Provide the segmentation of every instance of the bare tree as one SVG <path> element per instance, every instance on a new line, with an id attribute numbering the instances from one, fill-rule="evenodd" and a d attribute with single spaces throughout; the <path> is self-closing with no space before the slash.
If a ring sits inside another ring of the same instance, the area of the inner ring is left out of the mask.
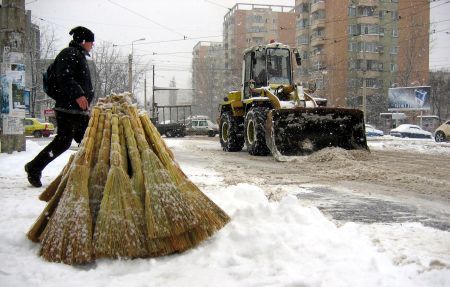
<path id="1" fill-rule="evenodd" d="M 430 81 L 429 81 L 431 88 L 431 110 L 432 114 L 439 116 L 440 120 L 442 121 L 450 118 L 450 74 L 448 71 L 441 70 L 437 71 L 430 72 Z"/>
<path id="2" fill-rule="evenodd" d="M 103 97 L 114 92 L 122 92 L 128 90 L 128 65 L 127 56 L 121 53 L 120 49 L 109 42 L 102 42 L 96 46 L 92 53 L 92 56 L 94 63 L 93 84 L 96 98 Z M 136 56 L 133 62 L 133 86 L 138 89 L 142 79 L 142 75 L 149 70 L 150 65 L 147 63 L 143 63 L 142 59 Z"/>
<path id="3" fill-rule="evenodd" d="M 57 52 L 56 49 L 56 42 L 59 40 L 56 37 L 54 28 L 51 26 L 42 26 L 42 25 L 38 28 L 40 28 L 40 45 L 39 54 L 41 59 L 50 59 L 55 57 Z"/>

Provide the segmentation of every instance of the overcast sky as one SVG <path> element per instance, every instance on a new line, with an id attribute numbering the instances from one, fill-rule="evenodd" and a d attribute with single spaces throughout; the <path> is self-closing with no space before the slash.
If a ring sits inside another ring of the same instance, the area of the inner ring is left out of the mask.
<path id="1" fill-rule="evenodd" d="M 141 38 L 147 40 L 134 43 L 134 56 L 145 55 L 148 60 L 153 60 L 157 68 L 156 86 L 167 86 L 172 77 L 176 77 L 177 87 L 190 87 L 190 69 L 192 48 L 199 41 L 221 41 L 223 17 L 228 11 L 227 7 L 232 7 L 237 1 L 225 0 L 94 0 L 26 0 L 26 9 L 32 10 L 33 20 L 36 24 L 53 26 L 59 39 L 57 49 L 63 49 L 72 38 L 68 33 L 71 28 L 80 25 L 90 28 L 95 34 L 96 42 L 108 41 L 120 46 L 125 55 L 131 52 L 131 42 Z M 431 12 L 432 29 L 436 30 L 430 53 L 430 68 L 450 68 L 450 2 L 445 0 L 433 1 Z M 240 2 L 251 3 L 294 6 L 295 0 L 246 0 Z M 154 53 L 164 53 L 167 55 L 150 56 Z M 188 40 L 181 40 L 185 35 Z"/>

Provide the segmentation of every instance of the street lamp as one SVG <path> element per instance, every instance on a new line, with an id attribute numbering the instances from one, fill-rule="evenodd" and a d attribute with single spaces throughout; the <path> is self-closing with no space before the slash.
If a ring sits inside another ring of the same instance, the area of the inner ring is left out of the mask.
<path id="1" fill-rule="evenodd" d="M 129 92 L 131 93 L 133 92 L 132 81 L 132 68 L 133 54 L 134 50 L 133 47 L 134 43 L 139 41 L 143 41 L 146 39 L 144 38 L 139 38 L 141 39 L 133 40 L 131 43 L 132 48 L 131 50 L 131 54 L 129 56 Z"/>

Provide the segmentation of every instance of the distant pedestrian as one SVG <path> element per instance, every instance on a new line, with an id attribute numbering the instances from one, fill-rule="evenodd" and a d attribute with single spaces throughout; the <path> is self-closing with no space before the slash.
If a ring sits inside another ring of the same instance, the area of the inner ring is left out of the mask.
<path id="1" fill-rule="evenodd" d="M 27 173 L 30 184 L 36 187 L 42 186 L 41 179 L 42 170 L 53 160 L 69 148 L 73 139 L 79 144 L 83 137 L 89 121 L 89 113 L 88 109 L 94 95 L 89 68 L 85 56 L 88 56 L 93 46 L 94 40 L 94 33 L 85 27 L 78 26 L 72 29 L 69 34 L 73 36 L 73 40 L 70 42 L 68 47 L 63 49 L 55 58 L 54 65 L 56 80 L 55 112 L 57 125 L 57 134 L 53 140 L 31 161 L 24 166 Z"/>

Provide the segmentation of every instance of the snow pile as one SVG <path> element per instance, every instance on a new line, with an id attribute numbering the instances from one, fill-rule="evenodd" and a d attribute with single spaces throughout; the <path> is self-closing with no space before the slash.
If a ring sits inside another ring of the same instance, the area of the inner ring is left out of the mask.
<path id="1" fill-rule="evenodd" d="M 431 139 L 419 139 L 401 138 L 390 136 L 384 136 L 382 137 L 372 138 L 368 138 L 367 140 L 369 148 L 375 150 L 390 150 L 405 151 L 414 153 L 429 154 L 437 154 L 435 155 L 444 154 L 450 155 L 450 142 L 444 142 L 438 143 Z"/>
<path id="2" fill-rule="evenodd" d="M 307 160 L 310 162 L 321 162 L 338 161 L 342 162 L 351 161 L 365 161 L 370 159 L 371 155 L 368 151 L 364 150 L 346 150 L 341 148 L 335 147 L 329 147 L 331 148 L 326 148 L 318 151 L 310 155 Z"/>

